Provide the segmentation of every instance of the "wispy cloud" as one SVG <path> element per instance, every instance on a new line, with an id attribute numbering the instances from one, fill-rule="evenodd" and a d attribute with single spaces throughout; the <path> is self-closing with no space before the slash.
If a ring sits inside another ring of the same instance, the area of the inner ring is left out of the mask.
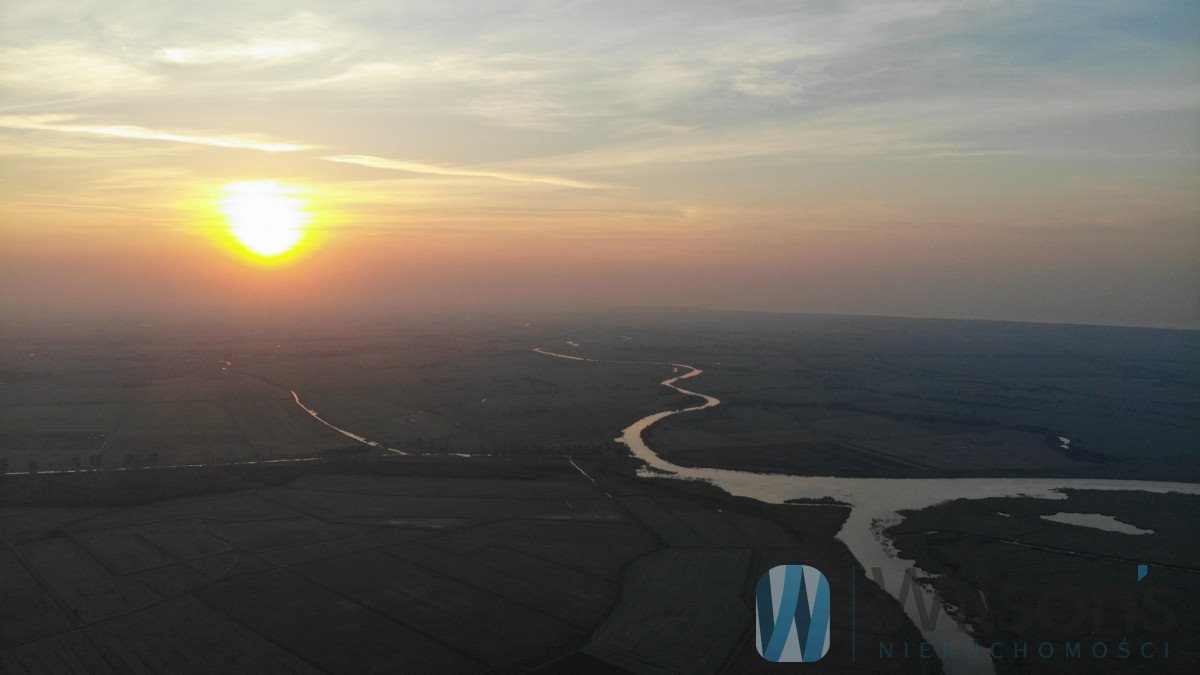
<path id="1" fill-rule="evenodd" d="M 300 12 L 277 20 L 239 21 L 233 29 L 216 33 L 212 31 L 180 36 L 170 44 L 156 51 L 155 56 L 161 62 L 181 65 L 244 64 L 282 62 L 304 57 L 345 42 L 346 38 L 342 32 L 317 15 L 309 12 Z"/>
<path id="2" fill-rule="evenodd" d="M 270 152 L 293 152 L 313 148 L 305 144 L 271 141 L 255 136 L 202 135 L 194 132 L 182 133 L 151 129 L 139 126 L 119 125 L 94 125 L 73 123 L 76 117 L 61 115 L 0 115 L 0 127 L 12 129 L 46 131 L 75 134 L 82 134 L 140 140 L 168 142 Z"/>
<path id="3" fill-rule="evenodd" d="M 567 154 L 527 159 L 528 164 L 568 170 L 608 171 L 625 167 L 692 164 L 751 158 L 785 158 L 791 161 L 860 158 L 891 156 L 924 157 L 974 154 L 971 147 L 923 138 L 923 128 L 913 122 L 888 124 L 835 117 L 781 125 L 774 123 L 731 131 L 691 130 L 659 138 L 633 140 Z"/>
<path id="4" fill-rule="evenodd" d="M 28 46 L 0 48 L 0 85 L 19 91 L 25 90 L 93 94 L 120 92 L 143 91 L 157 87 L 163 81 L 160 76 L 141 67 L 110 54 L 95 49 L 81 42 L 62 41 Z"/>
<path id="5" fill-rule="evenodd" d="M 195 47 L 177 47 L 160 49 L 156 55 L 162 61 L 179 64 L 211 64 L 249 59 L 266 60 L 281 60 L 311 53 L 320 50 L 320 44 L 306 40 L 272 40 L 240 44 L 228 44 L 206 45 Z"/>
<path id="6" fill-rule="evenodd" d="M 362 166 L 379 169 L 401 171 L 422 174 L 483 178 L 517 182 L 536 183 L 582 189 L 598 189 L 612 186 L 603 184 L 576 180 L 562 177 L 533 174 L 451 167 L 415 162 L 395 160 L 367 155 L 340 155 L 323 157 L 329 161 Z"/>

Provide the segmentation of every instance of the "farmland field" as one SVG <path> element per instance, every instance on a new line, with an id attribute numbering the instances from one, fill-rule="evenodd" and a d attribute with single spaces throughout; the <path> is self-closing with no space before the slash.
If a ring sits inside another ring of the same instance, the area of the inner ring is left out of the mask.
<path id="1" fill-rule="evenodd" d="M 831 581 L 846 589 L 852 569 L 847 551 L 829 538 L 845 514 L 839 507 L 758 507 L 697 486 L 679 492 L 669 483 L 634 481 L 613 461 L 518 458 L 395 457 L 226 468 L 218 493 L 163 499 L 154 478 L 170 471 L 142 471 L 135 484 L 103 474 L 9 476 L 0 526 L 4 630 L 0 635 L 0 663 L 9 672 L 86 668 L 98 672 L 168 669 L 180 659 L 206 667 L 236 664 L 290 672 L 389 669 L 520 670 L 543 666 L 554 669 L 599 658 L 618 664 L 645 658 L 666 669 L 709 671 L 737 660 L 742 670 L 767 665 L 747 658 L 751 579 L 782 558 L 801 556 L 829 568 Z M 642 612 L 688 613 L 686 644 L 716 644 L 725 655 L 713 661 L 679 646 L 664 650 L 645 640 L 625 641 Z M 119 508 L 38 506 L 39 484 L 85 479 L 140 502 Z M 903 625 L 901 610 L 880 593 L 881 614 Z M 832 620 L 840 635 L 848 630 L 849 615 L 840 609 Z M 831 668 L 851 657 L 845 648 L 825 659 Z M 882 671 L 900 671 L 899 665 L 879 663 Z M 867 628 L 875 613 L 858 619 Z"/>
<path id="2" fill-rule="evenodd" d="M 110 327 L 109 332 L 14 330 L 0 336 L 0 572 L 0 663 L 6 671 L 166 669 L 183 657 L 213 669 L 235 663 L 291 672 L 420 669 L 561 671 L 603 667 L 682 672 L 754 671 L 768 666 L 753 649 L 754 582 L 774 565 L 802 562 L 823 570 L 833 590 L 831 653 L 813 670 L 837 671 L 851 663 L 882 672 L 938 671 L 939 660 L 890 660 L 857 645 L 922 640 L 912 621 L 835 537 L 848 515 L 846 504 L 773 504 L 736 498 L 706 483 L 646 477 L 616 436 L 639 417 L 694 405 L 696 399 L 659 384 L 691 365 L 704 371 L 686 385 L 719 398 L 721 405 L 661 420 L 644 437 L 670 463 L 772 473 L 882 477 L 1034 476 L 1199 478 L 1194 447 L 1200 354 L 1187 332 L 826 317 L 620 310 L 590 318 L 449 316 L 335 327 Z M 937 508 L 908 516 L 924 530 L 894 529 L 897 543 L 930 570 L 953 570 L 976 530 L 931 538 L 922 533 L 942 527 Z M 1088 554 L 1133 560 L 1143 554 L 1119 538 Z M 1025 570 L 1048 564 L 1030 548 L 1012 559 Z M 1194 568 L 1195 550 L 1177 546 L 1173 566 Z M 1119 386 L 1104 378 L 1112 368 L 1128 373 Z M 1180 571 L 1155 577 L 1182 589 Z"/>

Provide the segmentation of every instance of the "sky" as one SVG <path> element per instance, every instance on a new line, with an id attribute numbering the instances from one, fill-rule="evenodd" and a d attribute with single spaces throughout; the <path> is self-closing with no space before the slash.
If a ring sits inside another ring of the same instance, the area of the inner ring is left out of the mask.
<path id="1" fill-rule="evenodd" d="M 647 305 L 1200 328 L 1200 4 L 1183 2 L 878 1 L 630 2 L 160 2 L 46 0 L 0 4 L 0 313 L 169 314 L 426 307 Z"/>

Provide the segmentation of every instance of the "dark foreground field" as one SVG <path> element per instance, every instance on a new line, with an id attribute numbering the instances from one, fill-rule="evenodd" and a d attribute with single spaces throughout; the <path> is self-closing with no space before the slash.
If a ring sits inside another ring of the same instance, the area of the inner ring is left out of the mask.
<path id="1" fill-rule="evenodd" d="M 872 653 L 851 654 L 850 592 L 853 557 L 832 539 L 846 512 L 836 506 L 765 506 L 730 498 L 702 484 L 629 479 L 625 463 L 576 462 L 563 458 L 523 459 L 400 457 L 217 469 L 140 471 L 9 477 L 0 485 L 0 597 L 0 669 L 10 672 L 410 671 L 425 672 L 543 669 L 546 673 L 622 668 L 646 673 L 770 670 L 753 649 L 753 583 L 775 564 L 803 562 L 824 570 L 833 588 L 832 648 L 812 672 L 843 672 L 851 665 L 878 671 L 937 670 L 934 661 L 879 661 Z M 898 606 L 857 573 L 857 639 L 919 640 Z"/>

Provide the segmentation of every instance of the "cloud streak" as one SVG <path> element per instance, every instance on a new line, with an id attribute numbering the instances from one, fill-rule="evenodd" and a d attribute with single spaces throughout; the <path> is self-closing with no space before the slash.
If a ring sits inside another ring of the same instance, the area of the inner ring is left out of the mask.
<path id="1" fill-rule="evenodd" d="M 67 92 L 79 95 L 92 95 L 139 92 L 155 89 L 163 83 L 162 77 L 141 67 L 79 41 L 60 41 L 51 43 L 21 46 L 0 46 L 0 86 L 16 92 Z"/>
<path id="2" fill-rule="evenodd" d="M 104 126 L 72 123 L 75 117 L 60 115 L 41 115 L 13 116 L 0 116 L 0 128 L 104 136 L 128 139 L 167 142 L 237 149 L 245 149 L 272 153 L 285 152 L 296 152 L 314 147 L 297 143 L 271 141 L 252 136 L 203 135 L 194 133 L 181 133 L 151 129 L 139 126 L 123 125 Z"/>
<path id="3" fill-rule="evenodd" d="M 162 61 L 177 64 L 208 64 L 240 61 L 246 59 L 269 60 L 280 60 L 312 53 L 320 50 L 320 44 L 306 40 L 275 40 L 245 44 L 209 45 L 198 47 L 178 47 L 161 49 L 156 55 Z"/>
<path id="4" fill-rule="evenodd" d="M 612 187 L 611 185 L 576 180 L 563 177 L 499 171 L 480 170 L 442 166 L 417 162 L 395 160 L 367 155 L 338 155 L 323 157 L 328 161 L 380 169 L 422 174 L 492 179 L 515 182 L 536 183 L 580 189 L 598 189 Z"/>

